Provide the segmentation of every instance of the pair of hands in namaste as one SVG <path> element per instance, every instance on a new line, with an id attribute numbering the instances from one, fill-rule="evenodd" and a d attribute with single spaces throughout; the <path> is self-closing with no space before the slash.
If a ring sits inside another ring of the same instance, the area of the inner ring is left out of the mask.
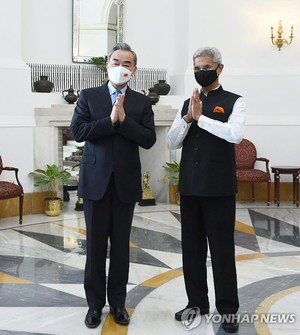
<path id="1" fill-rule="evenodd" d="M 123 93 L 117 96 L 116 100 L 111 112 L 110 117 L 113 125 L 114 124 L 117 122 L 118 122 L 122 123 L 124 120 L 126 115 L 125 112 L 123 105 L 125 94 Z"/>
<path id="2" fill-rule="evenodd" d="M 202 113 L 202 102 L 199 97 L 199 92 L 197 88 L 196 87 L 193 91 L 192 96 L 191 96 L 188 108 L 188 113 L 184 116 L 184 120 L 188 123 L 189 123 L 193 120 L 199 121 L 198 120 Z"/>

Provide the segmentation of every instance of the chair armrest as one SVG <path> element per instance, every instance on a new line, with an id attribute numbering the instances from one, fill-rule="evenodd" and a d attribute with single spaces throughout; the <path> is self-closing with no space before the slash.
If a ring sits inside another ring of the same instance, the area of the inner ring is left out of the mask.
<path id="1" fill-rule="evenodd" d="M 2 170 L 13 171 L 19 170 L 17 169 L 19 168 L 11 167 L 5 166 L 7 167 L 3 167 Z"/>
<path id="2" fill-rule="evenodd" d="M 14 171 L 15 173 L 15 178 L 19 187 L 21 188 L 23 194 L 23 189 L 22 185 L 19 180 L 18 175 L 18 173 L 19 169 L 14 167 L 4 167 L 3 166 L 2 171 Z"/>
<path id="3" fill-rule="evenodd" d="M 263 161 L 267 163 L 269 163 L 269 159 L 262 157 L 256 158 L 257 161 Z"/>
<path id="4" fill-rule="evenodd" d="M 266 166 L 266 171 L 270 179 L 269 161 L 269 159 L 263 157 L 259 157 L 255 159 L 257 160 L 255 161 L 258 161 L 265 162 Z"/>

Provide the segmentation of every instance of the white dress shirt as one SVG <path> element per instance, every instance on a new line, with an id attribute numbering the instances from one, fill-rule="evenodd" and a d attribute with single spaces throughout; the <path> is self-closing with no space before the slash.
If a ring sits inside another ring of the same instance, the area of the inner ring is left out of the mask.
<path id="1" fill-rule="evenodd" d="M 109 93 L 111 97 L 112 104 L 114 105 L 116 98 L 115 93 L 117 90 L 111 83 L 110 81 L 109 81 L 107 86 L 109 91 Z M 125 87 L 118 91 L 122 91 L 120 92 L 125 93 L 127 88 L 127 84 Z"/>
<path id="2" fill-rule="evenodd" d="M 236 101 L 233 107 L 232 113 L 229 117 L 228 122 L 223 122 L 209 118 L 203 115 L 201 115 L 198 121 L 198 126 L 214 135 L 223 139 L 231 143 L 240 143 L 244 136 L 245 120 L 245 102 L 243 97 L 239 97 Z M 179 109 L 167 136 L 167 144 L 170 149 L 177 149 L 181 148 L 184 140 L 192 123 L 193 122 L 188 123 L 182 118 L 181 113 L 182 109 Z"/>

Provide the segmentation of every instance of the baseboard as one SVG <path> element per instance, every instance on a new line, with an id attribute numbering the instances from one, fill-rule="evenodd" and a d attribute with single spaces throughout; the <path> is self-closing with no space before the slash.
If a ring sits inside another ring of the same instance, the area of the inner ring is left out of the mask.
<path id="1" fill-rule="evenodd" d="M 238 186 L 237 201 L 252 201 L 252 191 L 251 184 L 245 183 L 239 183 Z M 288 182 L 281 182 L 280 185 L 280 201 L 293 201 L 293 184 Z M 262 202 L 267 201 L 267 184 L 265 183 L 258 183 L 256 184 L 255 185 L 255 201 Z M 274 202 L 274 183 L 271 183 L 270 198 L 270 203 Z"/>
<path id="2" fill-rule="evenodd" d="M 51 194 L 48 192 L 35 192 L 33 193 L 28 193 L 24 195 L 23 215 L 36 214 L 44 214 L 44 199 Z M 19 198 L 15 198 L 11 199 L 0 200 L 0 218 L 5 218 L 10 217 L 19 216 Z"/>

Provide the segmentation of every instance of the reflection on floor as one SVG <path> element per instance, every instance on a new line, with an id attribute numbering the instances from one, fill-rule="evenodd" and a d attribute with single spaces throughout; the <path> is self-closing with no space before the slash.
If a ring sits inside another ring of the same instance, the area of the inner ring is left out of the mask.
<path id="1" fill-rule="evenodd" d="M 110 317 L 107 305 L 103 311 L 101 326 L 92 330 L 85 327 L 84 320 L 87 309 L 83 288 L 83 272 L 85 260 L 85 228 L 83 213 L 74 210 L 75 201 L 71 196 L 71 201 L 65 204 L 63 215 L 53 218 L 43 215 L 25 216 L 23 225 L 19 227 L 17 218 L 0 219 L 0 334 L 45 335 L 121 334 L 136 335 L 160 334 L 169 335 L 186 334 L 187 326 L 174 320 L 174 312 L 186 306 L 186 298 L 181 267 L 180 222 L 179 209 L 177 205 L 160 204 L 144 207 L 136 206 L 131 238 L 131 258 L 130 277 L 128 287 L 127 308 L 131 315 L 131 324 L 127 327 L 117 326 Z M 237 203 L 237 218 L 235 235 L 240 304 L 239 314 L 241 322 L 238 334 L 250 335 L 255 334 L 300 334 L 300 242 L 299 233 L 300 209 L 288 203 L 282 205 L 278 208 L 273 205 Z M 214 293 L 210 263 L 208 259 L 209 290 L 211 310 L 207 318 L 196 319 L 190 327 L 189 334 L 224 334 L 220 324 L 219 316 L 214 309 Z"/>

